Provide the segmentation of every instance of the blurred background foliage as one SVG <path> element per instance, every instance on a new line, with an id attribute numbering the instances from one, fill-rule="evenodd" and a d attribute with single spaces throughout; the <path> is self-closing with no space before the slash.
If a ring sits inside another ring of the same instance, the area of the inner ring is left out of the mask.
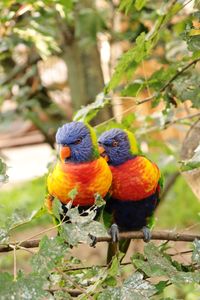
<path id="1" fill-rule="evenodd" d="M 199 180 L 200 150 L 199 146 L 200 134 L 192 137 L 193 143 L 188 143 L 185 138 L 199 120 L 200 98 L 199 74 L 200 70 L 200 23 L 199 0 L 194 1 L 100 0 L 61 0 L 29 1 L 1 0 L 0 5 L 0 82 L 1 86 L 0 95 L 0 153 L 5 161 L 4 149 L 9 147 L 46 143 L 53 149 L 55 148 L 55 132 L 61 124 L 72 119 L 88 121 L 95 127 L 97 134 L 112 127 L 128 128 L 136 134 L 141 151 L 153 160 L 157 162 L 165 177 L 165 188 L 163 200 L 156 214 L 157 220 L 156 227 L 173 229 L 180 228 L 191 228 L 198 231 L 199 221 Z M 4 185 L 0 193 L 0 222 L 2 226 L 15 209 L 29 213 L 42 207 L 45 191 L 45 176 L 13 186 Z M 195 299 L 189 287 L 184 291 L 180 289 L 170 290 L 164 297 Z M 44 216 L 25 226 L 26 230 L 48 226 L 50 218 Z M 0 184 L 8 180 L 9 171 L 4 162 L 0 159 Z M 12 266 L 12 259 L 2 260 L 1 264 L 3 268 Z M 180 173 L 180 167 L 184 170 L 190 170 L 190 174 Z M 183 153 L 189 153 L 186 157 Z M 195 180 L 192 172 L 195 172 Z"/>

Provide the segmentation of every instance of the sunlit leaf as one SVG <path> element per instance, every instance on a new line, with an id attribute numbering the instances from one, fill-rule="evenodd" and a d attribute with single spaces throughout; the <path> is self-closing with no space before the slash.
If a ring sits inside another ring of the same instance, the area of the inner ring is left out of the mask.
<path id="1" fill-rule="evenodd" d="M 68 246 L 60 236 L 49 238 L 45 235 L 40 242 L 39 249 L 38 253 L 33 256 L 31 260 L 31 264 L 32 264 L 34 270 L 38 273 L 44 273 L 48 274 L 48 271 L 53 269 L 62 259 L 67 252 L 68 250 Z"/>
<path id="2" fill-rule="evenodd" d="M 3 183 L 7 182 L 8 178 L 8 175 L 6 174 L 7 168 L 6 164 L 3 162 L 1 158 L 0 159 L 0 185 Z"/>
<path id="3" fill-rule="evenodd" d="M 17 227 L 27 223 L 31 222 L 33 219 L 38 218 L 45 214 L 46 212 L 44 208 L 39 208 L 41 209 L 33 211 L 30 213 L 28 213 L 19 209 L 16 209 L 11 216 L 7 218 L 5 226 L 9 231 Z"/>
<path id="4" fill-rule="evenodd" d="M 180 100 L 182 101 L 191 100 L 193 107 L 198 108 L 200 108 L 200 89 L 198 85 L 199 79 L 199 72 L 198 72 L 195 70 L 190 71 L 192 72 L 188 72 L 179 77 L 175 80 L 173 81 L 172 86 L 172 91 L 175 96 Z"/>
<path id="5" fill-rule="evenodd" d="M 72 245 L 76 245 L 80 242 L 82 243 L 86 243 L 90 244 L 91 242 L 89 235 L 92 235 L 97 237 L 100 236 L 108 236 L 107 232 L 104 226 L 100 223 L 96 221 L 89 221 L 91 222 L 83 223 L 63 224 L 63 225 L 61 229 L 61 236 L 66 239 L 67 242 Z"/>
<path id="6" fill-rule="evenodd" d="M 52 299 L 50 294 L 49 293 L 45 291 L 44 287 L 47 281 L 38 274 L 30 274 L 27 276 L 21 273 L 19 274 L 18 275 L 17 281 L 13 281 L 13 276 L 7 273 L 1 273 L 0 276 L 0 299 L 2 300 L 6 300 L 11 299 L 16 300 L 20 299 L 21 300 L 30 300 L 28 299 L 40 300 L 44 298 Z"/>
<path id="7" fill-rule="evenodd" d="M 99 193 L 96 193 L 95 196 L 95 204 L 97 207 L 101 207 L 105 205 L 106 203 L 106 202 Z"/>
<path id="8" fill-rule="evenodd" d="M 9 231 L 4 228 L 0 228 L 0 243 L 7 243 L 9 239 Z"/>
<path id="9" fill-rule="evenodd" d="M 135 3 L 135 8 L 139 11 L 144 7 L 147 1 L 148 0 L 136 0 Z"/>
<path id="10" fill-rule="evenodd" d="M 77 188 L 75 188 L 71 190 L 68 194 L 69 198 L 73 201 L 78 193 L 78 192 Z"/>
<path id="11" fill-rule="evenodd" d="M 159 276 L 163 276 L 167 277 L 170 282 L 176 284 L 191 283 L 196 282 L 196 283 L 200 282 L 200 273 L 198 272 L 185 272 L 181 270 L 179 270 L 179 265 L 177 265 L 178 269 L 174 266 L 176 266 L 175 262 L 174 265 L 171 260 L 166 256 L 162 253 L 159 250 L 153 243 L 149 243 L 145 248 L 144 252 L 146 257 L 146 260 L 135 258 L 133 256 L 133 263 L 138 269 L 143 271 L 146 275 L 150 277 Z"/>
<path id="12" fill-rule="evenodd" d="M 124 11 L 125 11 L 126 15 L 128 13 L 133 4 L 134 4 L 135 0 L 121 0 L 120 3 L 119 10 Z"/>
<path id="13" fill-rule="evenodd" d="M 196 239 L 193 243 L 194 249 L 192 255 L 192 260 L 193 262 L 198 264 L 199 266 L 200 264 L 200 240 L 198 240 Z"/>
<path id="14" fill-rule="evenodd" d="M 127 300 L 133 299 L 136 300 L 145 300 L 150 298 L 150 297 L 156 293 L 156 289 L 152 284 L 147 281 L 143 279 L 143 275 L 139 272 L 135 272 L 135 273 L 125 280 L 122 286 L 122 287 L 113 288 L 109 288 L 104 291 L 99 295 L 97 299 L 100 300 L 108 299 L 113 300 L 122 300 L 120 299 Z"/>
<path id="15" fill-rule="evenodd" d="M 194 154 L 193 157 L 187 160 L 181 161 L 181 171 L 188 171 L 198 168 L 200 168 L 200 145 L 194 150 Z"/>
<path id="16" fill-rule="evenodd" d="M 146 36 L 144 32 L 143 32 L 137 37 L 135 46 L 129 50 L 124 54 L 123 55 L 119 61 L 115 69 L 115 71 L 110 81 L 108 86 L 106 88 L 106 92 L 108 92 L 117 86 L 118 84 L 126 73 L 127 72 L 128 74 L 128 69 L 131 65 L 131 75 L 137 67 L 140 62 L 144 59 L 145 59 L 150 52 L 153 45 L 152 44 L 150 40 L 146 39 Z"/>
<path id="17" fill-rule="evenodd" d="M 109 103 L 109 100 L 104 97 L 106 96 L 102 93 L 101 92 L 98 96 L 97 94 L 96 100 L 92 103 L 88 105 L 83 107 L 79 110 L 76 113 L 73 118 L 74 121 L 83 121 L 88 122 L 93 119 L 101 108 L 102 108 Z"/>

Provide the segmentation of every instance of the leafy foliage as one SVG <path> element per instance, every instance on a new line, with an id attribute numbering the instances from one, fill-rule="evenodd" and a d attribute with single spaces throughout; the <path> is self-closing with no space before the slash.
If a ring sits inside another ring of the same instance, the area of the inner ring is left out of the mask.
<path id="1" fill-rule="evenodd" d="M 44 288 L 46 281 L 38 274 L 30 274 L 27 276 L 23 274 L 20 272 L 18 275 L 18 279 L 17 281 L 13 281 L 13 276 L 7 273 L 4 273 L 0 274 L 0 280 L 2 289 L 0 289 L 0 298 L 3 300 L 13 299 L 15 300 L 20 299 L 24 300 L 31 299 L 40 299 L 43 297 L 51 297 L 44 289 Z"/>
<path id="2" fill-rule="evenodd" d="M 181 171 L 187 171 L 195 169 L 200 167 L 200 145 L 195 149 L 193 157 L 187 160 L 183 161 L 181 161 L 182 165 L 181 169 L 183 170 Z"/>
<path id="3" fill-rule="evenodd" d="M 5 183 L 8 179 L 8 175 L 6 174 L 7 168 L 6 164 L 3 162 L 1 158 L 0 159 L 0 184 Z"/>
<path id="4" fill-rule="evenodd" d="M 195 282 L 200 283 L 200 273 L 199 271 L 195 272 L 186 271 L 185 273 L 183 270 L 184 268 L 179 264 L 172 261 L 170 256 L 162 253 L 154 244 L 150 243 L 145 247 L 144 253 L 146 257 L 138 258 L 133 257 L 133 263 L 137 269 L 138 269 L 145 273 L 148 277 L 161 276 L 165 276 L 168 280 L 170 282 L 174 284 L 192 283 Z"/>
<path id="5" fill-rule="evenodd" d="M 0 295 L 1 299 L 27 299 L 41 299 L 41 297 L 48 297 L 48 299 L 62 299 L 64 292 L 70 300 L 70 290 L 77 289 L 84 293 L 79 296 L 79 299 L 87 299 L 89 295 L 93 295 L 97 300 L 108 299 L 118 300 L 121 299 L 133 299 L 143 300 L 162 293 L 170 283 L 177 287 L 181 284 L 200 283 L 200 274 L 199 270 L 195 270 L 193 263 L 199 264 L 199 240 L 194 241 L 194 249 L 191 258 L 193 262 L 191 265 L 184 265 L 172 259 L 168 253 L 169 247 L 163 244 L 159 247 L 152 243 L 146 245 L 144 251 L 144 256 L 140 253 L 133 255 L 132 262 L 137 271 L 132 272 L 125 280 L 122 276 L 124 266 L 119 263 L 120 257 L 114 257 L 111 265 L 104 268 L 98 266 L 94 266 L 90 268 L 84 268 L 81 261 L 72 255 L 71 251 L 74 246 L 78 246 L 79 242 L 88 242 L 88 233 L 96 235 L 105 235 L 101 224 L 93 220 L 96 213 L 95 208 L 88 210 L 88 214 L 81 215 L 77 208 L 69 208 L 67 215 L 71 223 L 64 222 L 61 226 L 60 235 L 53 237 L 44 236 L 40 242 L 38 251 L 31 257 L 32 272 L 27 275 L 20 271 L 14 281 L 12 275 L 5 273 L 0 273 Z M 162 277 L 158 283 L 152 284 L 149 278 Z M 13 227 L 20 223 L 18 215 L 17 222 L 14 220 Z M 4 240 L 0 242 L 4 244 L 8 242 Z M 33 216 L 25 218 L 31 220 Z M 99 227 L 95 227 L 97 223 Z M 57 207 L 58 211 L 61 208 Z"/>
<path id="6" fill-rule="evenodd" d="M 109 299 L 114 300 L 118 300 L 122 299 L 126 300 L 133 299 L 133 298 L 137 300 L 144 300 L 148 298 L 156 293 L 156 288 L 147 281 L 143 279 L 143 275 L 138 272 L 136 272 L 126 280 L 124 282 L 122 286 L 123 287 L 112 288 L 108 288 L 110 289 L 106 290 L 99 295 L 97 299 L 100 300 Z"/>
<path id="7" fill-rule="evenodd" d="M 107 235 L 107 232 L 104 226 L 100 223 L 96 221 L 94 221 L 97 211 L 97 207 L 93 206 L 95 207 L 90 208 L 86 211 L 84 212 L 84 216 L 82 216 L 79 212 L 77 207 L 69 209 L 66 216 L 69 217 L 70 223 L 70 224 L 67 223 L 62 226 L 60 234 L 69 244 L 74 246 L 78 244 L 80 242 L 84 242 L 90 244 L 91 242 L 89 235 L 92 235 L 97 237 Z"/>
<path id="8" fill-rule="evenodd" d="M 64 240 L 59 236 L 58 236 L 54 238 L 49 238 L 46 236 L 44 236 L 41 241 L 40 244 L 38 253 L 33 256 L 31 260 L 32 265 L 34 271 L 45 275 L 57 265 L 58 265 L 61 260 L 67 252 L 67 246 L 64 242 Z"/>
<path id="9" fill-rule="evenodd" d="M 109 100 L 106 99 L 104 94 L 102 92 L 101 94 L 97 95 L 96 100 L 92 103 L 88 105 L 83 107 L 79 110 L 78 110 L 74 116 L 74 121 L 79 121 L 88 122 L 92 120 L 96 115 L 100 109 L 104 107 L 105 105 L 109 103 Z"/>
<path id="10" fill-rule="evenodd" d="M 192 257 L 193 262 L 198 264 L 199 266 L 200 264 L 200 242 L 199 240 L 195 240 L 193 244 L 194 244 L 194 249 Z"/>
<path id="11" fill-rule="evenodd" d="M 61 0 L 49 1 L 22 1 L 23 5 L 5 0 L 0 3 L 2 11 L 1 21 L 3 26 L 2 32 L 0 81 L 3 87 L 0 93 L 1 103 L 8 98 L 13 100 L 17 108 L 15 114 L 23 115 L 23 118 L 30 119 L 43 134 L 46 140 L 53 145 L 52 137 L 59 123 L 66 121 L 66 114 L 49 98 L 49 91 L 39 79 L 37 63 L 52 55 L 63 56 L 63 49 L 71 43 L 66 43 L 66 39 L 73 37 L 82 48 L 89 47 L 97 41 L 99 33 L 108 33 L 111 45 L 114 41 L 128 40 L 130 48 L 119 60 L 113 75 L 105 90 L 106 93 L 114 92 L 126 97 L 141 97 L 146 90 L 152 97 L 154 108 L 162 99 L 164 104 L 163 110 L 154 114 L 142 117 L 136 112 L 126 115 L 118 125 L 113 121 L 103 125 L 102 130 L 117 126 L 129 128 L 136 132 L 142 142 L 145 134 L 147 146 L 160 147 L 163 156 L 161 158 L 163 164 L 168 164 L 167 158 L 178 156 L 175 147 L 171 147 L 158 140 L 154 141 L 149 131 L 162 129 L 173 120 L 174 114 L 173 107 L 189 99 L 195 108 L 199 108 L 199 71 L 196 65 L 200 59 L 199 44 L 199 13 L 182 13 L 185 3 L 178 1 L 168 1 L 124 0 L 120 2 L 119 11 L 127 13 L 128 27 L 127 32 L 119 34 L 109 27 L 116 9 L 111 3 L 114 13 L 106 23 L 105 13 L 94 7 L 80 10 L 81 1 L 65 1 Z M 199 241 L 195 241 L 190 263 L 186 265 L 172 259 L 168 252 L 166 245 L 157 246 L 151 243 L 144 247 L 144 255 L 140 253 L 132 256 L 131 274 L 127 274 L 123 265 L 120 265 L 118 256 L 113 259 L 111 266 L 95 266 L 87 268 L 83 262 L 73 256 L 72 249 L 80 243 L 91 243 L 90 235 L 100 236 L 108 234 L 103 225 L 94 220 L 98 210 L 104 207 L 105 201 L 97 194 L 95 206 L 82 215 L 77 208 L 70 208 L 77 191 L 73 190 L 70 194 L 72 200 L 67 206 L 68 211 L 62 220 L 63 210 L 59 201 L 54 201 L 53 213 L 59 221 L 59 235 L 53 238 L 43 237 L 38 250 L 31 258 L 32 270 L 27 276 L 21 271 L 13 276 L 7 273 L 0 273 L 0 299 L 71 299 L 70 292 L 78 289 L 82 294 L 78 298 L 85 300 L 91 297 L 100 300 L 136 299 L 141 300 L 156 297 L 163 299 L 166 288 L 170 285 L 175 287 L 186 286 L 190 283 L 198 286 L 200 282 L 199 261 Z M 10 234 L 20 227 L 47 213 L 42 209 L 28 215 L 19 210 L 15 211 L 0 228 L 0 245 L 10 244 Z M 110 103 L 112 97 L 101 93 L 92 104 L 82 107 L 74 116 L 74 120 L 90 122 L 104 106 Z M 28 55 L 26 62 L 21 64 L 18 56 L 15 60 L 16 48 L 20 43 L 27 47 Z M 194 156 L 182 165 L 187 169 L 199 168 L 199 148 L 197 148 Z M 145 75 L 145 64 L 148 60 L 159 65 L 156 71 Z M 5 164 L 0 159 L 0 183 L 7 180 Z M 138 129 L 137 122 L 142 123 L 142 129 Z M 45 113 L 45 123 L 40 117 Z M 199 1 L 194 1 L 197 8 Z M 157 276 L 157 284 L 153 283 Z M 7 122 L 6 114 L 3 119 Z M 133 271 L 133 266 L 138 271 Z"/>

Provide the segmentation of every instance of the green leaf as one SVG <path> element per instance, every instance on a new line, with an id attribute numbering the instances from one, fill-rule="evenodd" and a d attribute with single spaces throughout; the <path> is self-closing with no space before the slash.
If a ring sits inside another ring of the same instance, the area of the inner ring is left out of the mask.
<path id="1" fill-rule="evenodd" d="M 187 160 L 181 161 L 181 171 L 188 171 L 198 168 L 200 168 L 200 145 L 194 150 L 194 154 L 192 158 Z"/>
<path id="2" fill-rule="evenodd" d="M 106 96 L 102 93 L 101 93 L 99 94 L 98 94 L 94 102 L 88 105 L 83 107 L 74 114 L 73 120 L 76 121 L 88 122 L 90 121 L 95 117 L 99 110 L 109 103 L 109 100 L 104 97 Z"/>
<path id="3" fill-rule="evenodd" d="M 84 216 L 82 216 L 79 212 L 78 207 L 75 207 L 68 210 L 67 215 L 69 218 L 71 222 L 71 223 L 80 225 L 89 223 L 90 222 L 95 218 L 96 214 L 96 208 L 94 207 L 92 207 L 84 211 Z"/>
<path id="4" fill-rule="evenodd" d="M 0 159 L 0 185 L 3 183 L 7 182 L 8 178 L 8 175 L 6 174 L 7 168 L 6 164 L 3 162 L 1 158 Z"/>
<path id="5" fill-rule="evenodd" d="M 199 51 L 200 47 L 200 31 L 198 27 L 193 26 L 193 24 L 190 19 L 188 23 L 186 26 L 186 28 L 183 34 L 183 39 L 187 42 L 188 48 L 190 51 L 194 52 Z M 199 20 L 198 21 L 199 23 Z"/>
<path id="6" fill-rule="evenodd" d="M 193 243 L 194 249 L 192 255 L 192 260 L 193 262 L 198 264 L 199 266 L 200 264 L 200 240 L 198 240 L 196 239 Z"/>
<path id="7" fill-rule="evenodd" d="M 65 291 L 59 290 L 61 291 L 56 291 L 54 294 L 54 298 L 52 299 L 59 300 L 71 300 L 73 299 L 70 294 L 69 294 Z"/>
<path id="8" fill-rule="evenodd" d="M 193 283 L 195 282 L 198 283 L 200 282 L 200 273 L 196 272 L 185 272 L 177 270 L 177 268 L 173 264 L 170 257 L 167 256 L 160 252 L 158 248 L 152 243 L 149 243 L 145 248 L 144 252 L 146 257 L 147 261 L 141 260 L 143 259 L 132 258 L 133 264 L 139 269 L 143 271 L 146 275 L 150 277 L 159 276 L 166 276 L 170 282 L 174 284 Z"/>
<path id="9" fill-rule="evenodd" d="M 147 1 L 148 0 L 136 0 L 135 3 L 135 8 L 139 11 L 144 7 Z"/>
<path id="10" fill-rule="evenodd" d="M 106 203 L 106 202 L 99 193 L 96 193 L 95 196 L 95 204 L 97 207 L 101 207 L 105 205 Z"/>
<path id="11" fill-rule="evenodd" d="M 122 300 L 120 299 L 127 300 L 133 299 L 136 300 L 144 300 L 148 299 L 153 295 L 156 293 L 156 289 L 152 284 L 147 281 L 143 279 L 143 275 L 138 272 L 133 273 L 128 279 L 125 280 L 122 286 L 122 287 L 113 288 L 109 288 L 102 292 L 97 298 L 99 300 L 109 299 L 110 300 Z"/>
<path id="12" fill-rule="evenodd" d="M 40 242 L 39 246 L 39 250 L 38 253 L 33 256 L 31 260 L 31 263 L 34 271 L 41 274 L 42 273 L 47 275 L 49 270 L 51 270 L 60 262 L 67 252 L 68 250 L 68 246 L 63 239 L 59 236 L 53 238 L 49 238 L 45 235 Z"/>
<path id="13" fill-rule="evenodd" d="M 7 243 L 9 239 L 9 231 L 8 230 L 4 228 L 0 228 L 0 243 L 3 243 L 1 244 L 6 243 Z"/>
<path id="14" fill-rule="evenodd" d="M 115 71 L 107 87 L 106 88 L 106 92 L 108 92 L 116 87 L 124 75 L 129 73 L 129 68 L 131 68 L 131 73 L 130 71 L 129 77 L 133 73 L 141 61 L 147 57 L 151 50 L 153 45 L 151 41 L 151 40 L 146 39 L 146 36 L 144 32 L 143 32 L 137 37 L 135 46 L 129 50 L 124 54 L 123 55 L 119 61 L 118 65 L 116 66 Z"/>
<path id="15" fill-rule="evenodd" d="M 94 206 L 83 212 L 85 213 L 82 216 L 79 212 L 78 207 L 75 207 L 68 210 L 67 215 L 69 217 L 71 224 L 68 224 L 64 223 L 61 227 L 60 235 L 71 245 L 76 245 L 80 242 L 89 243 L 90 245 L 91 241 L 91 240 L 89 236 L 90 234 L 96 236 L 96 237 L 101 236 L 107 235 L 107 232 L 105 227 L 100 223 L 96 221 L 94 221 L 94 219 L 96 215 L 96 211 L 97 207 Z"/>
<path id="16" fill-rule="evenodd" d="M 129 96 L 136 97 L 140 91 L 143 87 L 144 86 L 144 82 L 141 80 L 135 80 L 134 82 L 130 84 L 126 87 L 124 88 L 126 89 L 122 90 L 122 93 L 121 91 L 122 96 Z"/>
<path id="17" fill-rule="evenodd" d="M 157 293 L 160 294 L 161 294 L 166 287 L 167 287 L 168 283 L 168 281 L 160 281 L 159 283 L 155 284 L 156 290 L 157 288 Z"/>
<path id="18" fill-rule="evenodd" d="M 28 213 L 19 209 L 16 209 L 10 217 L 6 220 L 6 224 L 5 225 L 8 231 L 12 230 L 19 226 L 26 224 L 30 222 L 34 219 L 39 217 L 45 214 L 46 212 L 47 211 L 43 208 L 38 209 L 40 210 L 35 210 L 28 214 L 26 214 Z"/>
<path id="19" fill-rule="evenodd" d="M 195 0 L 195 3 L 194 8 L 196 8 L 200 10 L 200 0 Z"/>
<path id="20" fill-rule="evenodd" d="M 78 192 L 77 188 L 75 188 L 71 190 L 68 194 L 69 198 L 73 201 L 78 193 Z"/>
<path id="21" fill-rule="evenodd" d="M 56 219 L 60 221 L 60 215 L 64 214 L 63 213 L 62 204 L 58 199 L 54 199 L 53 202 L 53 206 L 52 208 L 53 214 L 56 218 Z"/>
<path id="22" fill-rule="evenodd" d="M 89 236 L 90 234 L 97 237 L 102 236 L 108 236 L 107 232 L 104 226 L 100 223 L 96 221 L 88 221 L 84 223 L 83 220 L 81 223 L 65 224 L 62 225 L 60 235 L 71 245 L 76 245 L 80 242 L 82 243 L 86 243 L 90 244 L 91 240 Z"/>
<path id="23" fill-rule="evenodd" d="M 107 276 L 107 277 L 103 283 L 102 285 L 106 284 L 104 285 L 108 286 L 112 286 L 112 287 L 117 285 L 117 279 L 113 276 Z"/>
<path id="24" fill-rule="evenodd" d="M 15 300 L 28 300 L 28 299 L 32 300 L 51 299 L 51 295 L 47 292 L 44 289 L 45 284 L 47 283 L 46 279 L 42 278 L 40 275 L 31 273 L 27 276 L 23 275 L 25 274 L 19 273 L 18 276 L 17 281 L 13 281 L 13 276 L 7 273 L 1 273 L 0 276 L 0 299 L 2 300 L 6 300 L 10 299 Z"/>
<path id="25" fill-rule="evenodd" d="M 136 0 L 121 0 L 120 3 L 119 10 L 121 11 L 125 11 L 125 14 L 127 14 L 135 1 Z"/>
<path id="26" fill-rule="evenodd" d="M 175 80 L 173 81 L 172 86 L 172 92 L 176 97 L 177 98 L 182 101 L 191 100 L 193 107 L 198 108 L 200 108 L 200 96 L 199 77 L 199 72 L 195 71 L 195 69 L 190 72 L 189 71 L 181 76 L 180 76 Z"/>
<path id="27" fill-rule="evenodd" d="M 119 270 L 119 265 L 120 267 L 119 263 L 118 258 L 115 256 L 112 262 L 111 266 L 108 271 L 108 274 L 111 276 L 116 276 L 118 274 Z"/>

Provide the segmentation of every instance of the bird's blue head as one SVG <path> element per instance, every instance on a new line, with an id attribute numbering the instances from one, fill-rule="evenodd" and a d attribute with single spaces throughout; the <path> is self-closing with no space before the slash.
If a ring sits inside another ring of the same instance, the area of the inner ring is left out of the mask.
<path id="1" fill-rule="evenodd" d="M 138 151 L 137 143 L 134 134 L 126 130 L 124 130 L 117 128 L 113 128 L 113 129 L 106 131 L 99 137 L 98 141 L 99 145 L 99 149 L 101 156 L 105 158 L 108 162 L 108 164 L 116 166 L 121 164 L 132 158 L 137 155 Z"/>
<path id="2" fill-rule="evenodd" d="M 56 134 L 56 142 L 59 146 L 60 152 L 60 160 L 66 163 L 69 162 L 79 163 L 91 161 L 99 157 L 97 141 L 95 133 L 89 125 L 82 122 L 74 122 L 76 121 L 65 124 L 59 128 Z"/>

